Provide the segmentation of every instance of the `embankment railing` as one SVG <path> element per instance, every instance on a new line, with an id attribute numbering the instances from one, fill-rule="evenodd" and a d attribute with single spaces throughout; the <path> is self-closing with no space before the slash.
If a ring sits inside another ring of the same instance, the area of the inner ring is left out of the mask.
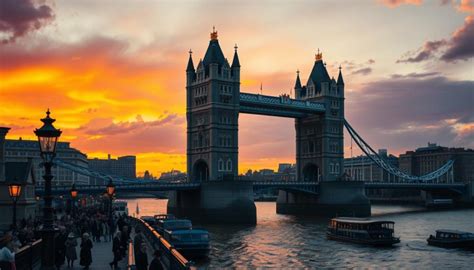
<path id="1" fill-rule="evenodd" d="M 192 262 L 188 260 L 165 239 L 152 227 L 144 221 L 140 219 L 135 218 L 131 218 L 134 222 L 136 226 L 140 227 L 144 235 L 148 240 L 154 249 L 158 249 L 163 253 L 161 258 L 164 265 L 167 269 L 177 270 L 186 269 L 192 269 Z"/>

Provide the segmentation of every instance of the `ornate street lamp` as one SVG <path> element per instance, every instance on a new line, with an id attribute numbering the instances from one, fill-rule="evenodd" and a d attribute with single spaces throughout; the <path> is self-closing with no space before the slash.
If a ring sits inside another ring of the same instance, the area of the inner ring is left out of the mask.
<path id="1" fill-rule="evenodd" d="M 109 182 L 106 187 L 106 192 L 109 197 L 109 220 L 112 220 L 112 207 L 113 197 L 115 193 L 115 186 L 112 181 L 112 177 L 111 179 L 110 177 Z"/>
<path id="2" fill-rule="evenodd" d="M 53 126 L 55 119 L 51 118 L 49 108 L 46 113 L 46 117 L 42 119 L 43 125 L 42 127 L 34 131 L 38 138 L 41 156 L 43 160 L 42 164 L 45 169 L 45 174 L 43 175 L 45 191 L 43 196 L 44 200 L 43 234 L 42 262 L 42 269 L 54 269 L 55 260 L 54 256 L 55 244 L 55 230 L 53 222 L 54 220 L 52 203 L 53 197 L 51 191 L 51 183 L 53 178 L 52 171 L 53 161 L 56 154 L 56 147 L 58 139 L 62 132 Z"/>
<path id="3" fill-rule="evenodd" d="M 12 228 L 16 230 L 17 226 L 16 219 L 16 207 L 19 196 L 20 198 L 22 188 L 21 184 L 15 178 L 14 182 L 10 182 L 8 185 L 9 190 L 9 194 L 13 201 L 13 211 L 12 224 Z"/>
<path id="4" fill-rule="evenodd" d="M 72 213 L 73 218 L 75 215 L 75 199 L 77 198 L 78 192 L 78 191 L 75 186 L 75 183 L 73 183 L 71 188 L 70 193 L 72 200 L 72 207 L 71 205 Z"/>

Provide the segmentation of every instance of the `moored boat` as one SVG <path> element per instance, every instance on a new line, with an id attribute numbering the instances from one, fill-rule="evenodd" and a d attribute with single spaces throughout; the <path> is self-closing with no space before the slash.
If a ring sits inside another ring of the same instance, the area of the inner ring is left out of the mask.
<path id="1" fill-rule="evenodd" d="M 449 248 L 455 248 L 474 249 L 474 235 L 473 233 L 455 230 L 437 230 L 435 236 L 431 235 L 427 240 L 428 244 L 435 246 Z"/>
<path id="2" fill-rule="evenodd" d="M 342 217 L 340 218 L 333 218 L 330 223 L 327 229 L 327 235 L 328 239 L 333 240 L 343 241 L 361 244 L 365 244 L 379 246 L 390 246 L 400 242 L 399 238 L 394 236 L 394 221 L 376 221 L 365 218 L 358 218 Z"/>
<path id="3" fill-rule="evenodd" d="M 203 229 L 180 229 L 176 230 L 164 230 L 164 237 L 171 245 L 188 259 L 193 259 L 200 258 L 208 256 L 210 250 L 209 235 L 208 231 Z"/>

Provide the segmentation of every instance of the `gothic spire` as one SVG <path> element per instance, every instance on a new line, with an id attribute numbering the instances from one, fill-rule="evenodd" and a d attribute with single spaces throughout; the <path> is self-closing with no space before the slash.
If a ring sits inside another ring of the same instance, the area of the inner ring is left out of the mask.
<path id="1" fill-rule="evenodd" d="M 339 66 L 339 73 L 337 81 L 337 85 L 344 85 L 343 77 L 342 74 L 341 70 L 341 66 Z"/>
<path id="2" fill-rule="evenodd" d="M 297 76 L 294 89 L 300 89 L 302 88 L 300 79 L 299 74 L 300 73 L 298 69 L 297 72 Z"/>
<path id="3" fill-rule="evenodd" d="M 187 66 L 186 72 L 193 72 L 195 71 L 193 62 L 192 57 L 192 51 L 190 48 L 189 53 L 189 58 Z"/>
<path id="4" fill-rule="evenodd" d="M 238 48 L 236 43 L 234 47 L 235 50 L 231 68 L 238 67 L 240 68 L 240 63 L 237 51 Z"/>

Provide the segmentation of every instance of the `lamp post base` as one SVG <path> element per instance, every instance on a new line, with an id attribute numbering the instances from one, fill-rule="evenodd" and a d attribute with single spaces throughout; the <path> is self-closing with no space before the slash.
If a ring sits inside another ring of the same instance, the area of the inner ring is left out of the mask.
<path id="1" fill-rule="evenodd" d="M 54 229 L 44 229 L 41 231 L 42 235 L 42 239 L 41 260 L 41 269 L 44 270 L 52 270 L 56 269 L 55 266 L 55 235 L 58 231 L 59 230 L 52 228 Z"/>

